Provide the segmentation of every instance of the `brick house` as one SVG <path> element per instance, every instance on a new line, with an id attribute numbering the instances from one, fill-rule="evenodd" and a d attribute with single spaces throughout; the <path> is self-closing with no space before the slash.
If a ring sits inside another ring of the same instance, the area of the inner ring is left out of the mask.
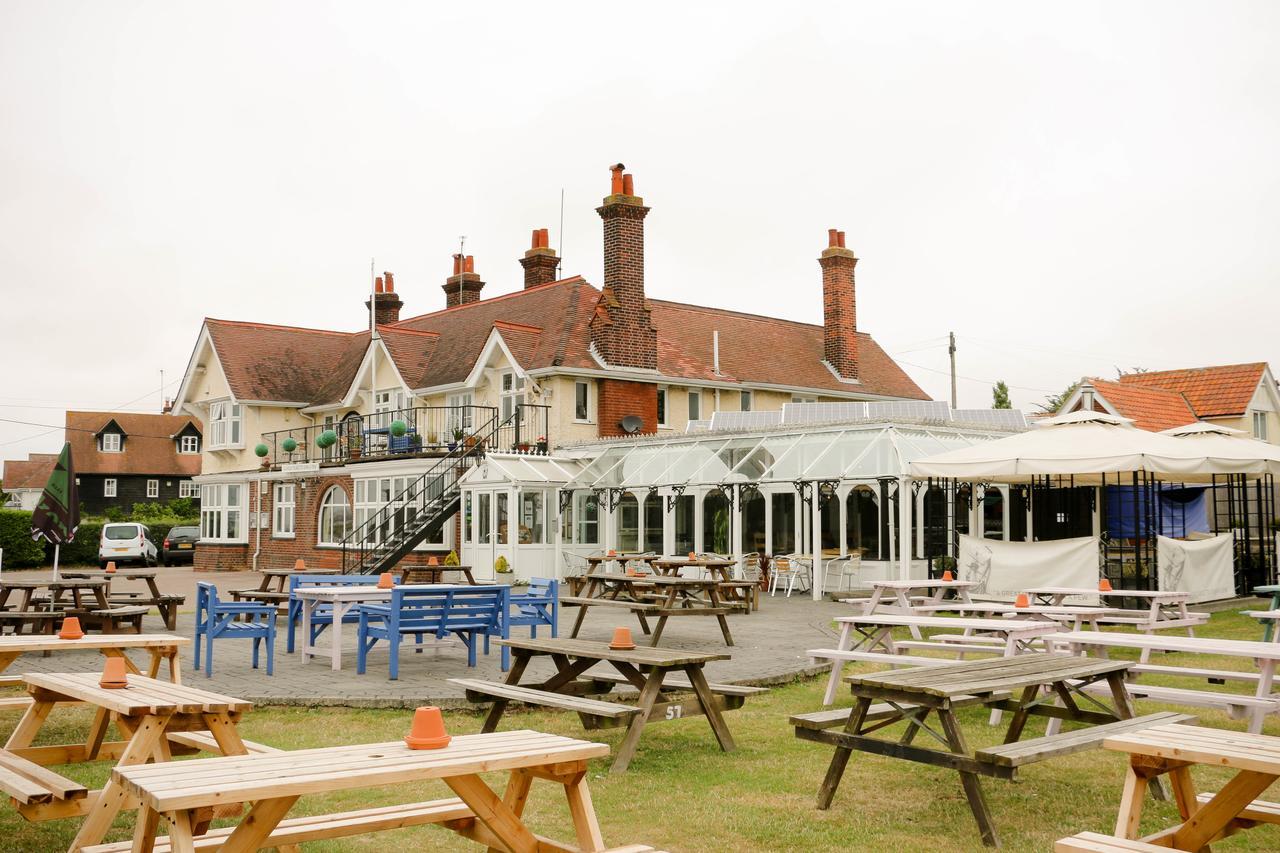
<path id="1" fill-rule="evenodd" d="M 27 460 L 6 460 L 0 476 L 0 488 L 7 496 L 4 508 L 30 511 L 34 510 L 58 458 L 58 454 L 29 454 Z"/>
<path id="2" fill-rule="evenodd" d="M 486 423 L 508 423 L 521 411 L 500 449 L 545 452 L 565 443 L 641 433 L 678 434 L 720 412 L 778 410 L 786 402 L 925 400 L 924 393 L 856 322 L 854 256 L 838 230 L 829 231 L 812 286 L 795 286 L 796 294 L 823 292 L 824 324 L 817 325 L 646 297 L 643 230 L 650 211 L 620 164 L 611 168 L 610 191 L 597 211 L 603 223 L 604 280 L 598 289 L 578 275 L 563 276 L 546 229 L 537 229 L 521 258 L 523 288 L 487 299 L 474 257 L 455 255 L 443 286 L 443 308 L 401 319 L 402 300 L 392 273 L 383 273 L 353 321 L 362 331 L 344 332 L 206 318 L 175 401 L 175 409 L 208 425 L 202 473 L 203 533 L 195 565 L 232 569 L 290 564 L 297 558 L 333 563 L 343 540 L 459 442 L 474 440 Z M 405 559 L 412 564 L 455 549 L 460 538 L 457 517 Z M 372 312 L 377 333 L 367 329 Z"/>
<path id="3" fill-rule="evenodd" d="M 111 507 L 129 512 L 136 503 L 162 503 L 179 498 L 200 498 L 192 479 L 201 472 L 203 437 L 199 421 L 190 415 L 67 411 L 65 420 L 66 440 L 71 445 L 83 514 L 102 515 Z"/>

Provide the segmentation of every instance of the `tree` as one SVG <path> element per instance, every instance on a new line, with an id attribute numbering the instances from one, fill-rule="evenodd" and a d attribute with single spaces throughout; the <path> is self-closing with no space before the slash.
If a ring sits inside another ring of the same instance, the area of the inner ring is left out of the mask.
<path id="1" fill-rule="evenodd" d="M 1002 380 L 998 380 L 992 388 L 993 400 L 992 409 L 1011 409 L 1012 407 L 1009 395 L 1008 385 Z"/>
<path id="2" fill-rule="evenodd" d="M 1039 404 L 1040 408 L 1045 412 L 1051 414 L 1056 414 L 1063 405 L 1072 395 L 1080 384 L 1078 380 L 1071 384 L 1058 395 L 1051 395 L 1045 398 L 1045 401 Z"/>

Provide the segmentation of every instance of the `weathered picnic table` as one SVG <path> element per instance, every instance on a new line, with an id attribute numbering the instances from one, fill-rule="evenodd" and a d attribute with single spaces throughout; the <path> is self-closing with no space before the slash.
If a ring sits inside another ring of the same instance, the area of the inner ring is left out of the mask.
<path id="1" fill-rule="evenodd" d="M 965 651 L 1011 656 L 1028 649 L 1036 638 L 1057 632 L 1059 626 L 1054 622 L 1001 618 L 920 616 L 895 614 L 836 617 L 842 629 L 835 649 L 809 649 L 806 654 L 815 659 L 830 659 L 832 666 L 823 703 L 830 706 L 835 699 L 845 661 L 856 661 L 919 666 L 944 665 L 949 661 L 900 654 L 900 649 L 920 648 L 957 653 Z M 1000 647 L 982 644 L 949 643 L 937 641 L 895 641 L 892 636 L 893 629 L 903 627 L 928 628 L 946 631 L 960 631 L 976 638 L 986 635 L 1000 638 Z M 855 633 L 861 638 L 854 644 Z"/>
<path id="2" fill-rule="evenodd" d="M 298 750 L 283 754 L 186 761 L 170 766 L 117 767 L 112 780 L 142 804 L 133 848 L 128 843 L 95 848 L 92 853 L 151 849 L 152 840 L 168 842 L 163 849 L 181 852 L 218 847 L 227 851 L 249 851 L 425 824 L 440 825 L 493 849 L 517 851 L 557 850 L 602 851 L 606 849 L 587 785 L 587 760 L 609 754 L 607 745 L 530 731 L 455 736 L 443 749 L 412 750 L 402 741 Z M 410 785 L 436 779 L 444 781 L 457 797 L 349 812 L 284 819 L 291 808 L 304 795 Z M 563 786 L 576 835 L 574 847 L 534 835 L 521 815 L 535 777 Z M 201 808 L 229 802 L 253 802 L 253 806 L 236 827 L 214 831 L 201 838 L 193 827 Z M 494 792 L 479 774 L 506 771 L 509 775 L 504 795 Z M 170 830 L 167 840 L 155 838 L 161 816 Z M 635 845 L 615 850 L 636 853 L 652 848 Z"/>
<path id="3" fill-rule="evenodd" d="M 886 613 L 913 614 L 949 602 L 973 603 L 968 592 L 976 584 L 971 581 L 932 579 L 912 579 L 908 580 L 878 580 L 869 582 L 873 592 L 870 597 L 865 599 L 858 598 L 840 599 L 847 603 L 862 604 L 864 615 Z M 922 636 L 917 627 L 911 627 L 912 638 L 919 640 Z"/>
<path id="4" fill-rule="evenodd" d="M 1254 587 L 1252 591 L 1254 595 L 1265 596 L 1271 596 L 1271 602 L 1266 610 L 1273 611 L 1280 610 L 1280 584 L 1274 585 L 1265 585 Z M 1264 623 L 1264 641 L 1271 641 L 1275 635 L 1275 625 L 1274 621 L 1268 621 Z"/>
<path id="5" fill-rule="evenodd" d="M 665 557 L 650 561 L 651 568 L 660 576 L 680 577 L 682 569 L 689 568 L 698 570 L 699 576 L 712 578 L 719 583 L 719 589 L 726 601 L 749 612 L 759 609 L 760 597 L 760 582 L 734 579 L 733 573 L 737 564 L 736 560 L 704 556 L 691 558 L 687 557 Z"/>
<path id="6" fill-rule="evenodd" d="M 645 634 L 650 634 L 650 645 L 657 645 L 669 617 L 712 616 L 717 619 L 726 645 L 733 646 L 733 640 L 726 617 L 736 609 L 719 598 L 719 582 L 713 578 L 692 578 L 649 576 L 640 577 L 611 573 L 595 573 L 586 576 L 587 583 L 581 596 L 561 597 L 560 605 L 579 606 L 579 610 L 570 637 L 576 638 L 586 617 L 587 610 L 592 606 L 621 607 L 635 613 Z M 645 615 L 657 616 L 658 620 L 651 633 Z"/>
<path id="7" fill-rule="evenodd" d="M 400 570 L 402 583 L 409 584 L 436 584 L 445 583 L 444 576 L 446 572 L 460 572 L 465 578 L 468 585 L 479 585 L 473 575 L 471 566 L 438 564 L 438 565 L 401 566 Z"/>
<path id="8" fill-rule="evenodd" d="M 288 578 L 295 574 L 341 574 L 340 569 L 332 568 L 280 569 L 267 568 L 262 570 L 258 587 L 230 590 L 234 602 L 249 601 L 267 604 L 279 604 L 289 601 L 288 585 Z"/>
<path id="9" fill-rule="evenodd" d="M 1263 642 L 1272 642 L 1274 638 L 1274 630 L 1276 622 L 1280 620 L 1280 609 L 1272 609 L 1270 610 L 1251 610 L 1241 611 L 1242 615 L 1251 617 L 1258 620 L 1263 623 L 1264 627 Z"/>
<path id="10" fill-rule="evenodd" d="M 1113 609 L 1111 613 L 1100 620 L 1107 623 L 1130 625 L 1142 633 L 1151 633 L 1160 629 L 1185 628 L 1188 637 L 1194 637 L 1194 628 L 1207 623 L 1209 613 L 1187 611 L 1189 593 L 1180 591 L 1116 589 L 1107 590 L 1067 587 L 1042 587 L 1025 590 L 1028 595 L 1042 604 L 1060 605 L 1069 597 L 1096 597 L 1102 599 L 1136 599 L 1148 602 L 1147 608 L 1132 610 Z M 1145 653 L 1142 659 L 1145 663 L 1147 659 Z"/>
<path id="11" fill-rule="evenodd" d="M 791 717 L 797 737 L 836 747 L 818 794 L 817 807 L 828 809 L 854 750 L 956 770 L 985 844 L 998 847 L 998 835 L 978 777 L 1014 778 L 1019 767 L 1051 757 L 1097 747 L 1107 734 L 1170 719 L 1190 719 L 1185 715 L 1160 714 L 1134 721 L 1123 675 L 1130 663 L 1059 655 L 1031 654 L 846 677 L 856 702 L 853 708 Z M 1003 745 L 973 751 L 969 749 L 954 711 L 971 704 L 1012 711 Z M 1089 723 L 1095 727 L 1018 743 L 1028 720 L 1033 715 Z M 1105 681 L 1112 697 L 1110 708 L 1081 693 L 1082 686 Z M 906 731 L 894 738 L 872 737 L 873 733 L 899 722 L 907 723 Z M 922 732 L 944 745 L 945 749 L 917 746 L 912 741 Z M 941 732 L 927 724 L 930 713 L 935 716 Z M 1083 708 L 1076 698 L 1080 697 L 1098 710 Z M 1063 699 L 1062 707 L 1048 703 L 1053 696 Z"/>
<path id="12" fill-rule="evenodd" d="M 15 634 L 21 633 L 22 625 L 30 623 L 32 634 L 42 633 L 52 634 L 57 623 L 66 615 L 75 615 L 89 621 L 91 616 L 109 612 L 112 608 L 106 596 L 107 581 L 79 579 L 47 580 L 21 580 L 5 579 L 0 582 L 0 623 L 11 623 Z M 16 593 L 18 597 L 15 609 L 9 609 L 9 601 Z M 36 593 L 48 592 L 47 596 Z"/>
<path id="13" fill-rule="evenodd" d="M 708 683 L 702 669 L 711 661 L 730 659 L 728 654 L 647 647 L 612 649 L 608 643 L 560 639 L 513 639 L 496 641 L 510 648 L 515 659 L 504 684 L 480 679 L 450 679 L 451 683 L 463 687 L 470 702 L 493 702 L 482 729 L 486 732 L 495 731 L 509 703 L 514 701 L 578 712 L 586 729 L 627 726 L 628 730 L 619 748 L 611 771 L 624 772 L 632 759 L 646 724 L 704 715 L 723 751 L 732 751 L 736 746 L 721 712 L 741 707 L 747 696 L 767 692 L 762 688 Z M 519 684 L 531 660 L 538 656 L 550 656 L 558 670 L 554 676 L 537 683 Z M 586 693 L 606 693 L 618 683 L 628 684 L 641 692 L 633 706 L 587 698 Z M 609 665 L 621 678 L 586 672 L 601 662 Z M 693 692 L 694 699 L 674 699 L 673 692 Z"/>
<path id="14" fill-rule="evenodd" d="M 241 715 L 253 706 L 244 700 L 136 675 L 127 676 L 128 687 L 113 690 L 99 686 L 100 673 L 28 673 L 24 677 L 33 701 L 0 753 L 0 763 L 8 773 L 0 775 L 0 786 L 16 800 L 19 812 L 30 821 L 88 815 L 71 846 L 72 851 L 100 841 L 121 809 L 129 806 L 123 789 L 112 780 L 100 791 L 88 791 L 85 787 L 47 769 L 51 765 L 115 759 L 118 767 L 150 761 L 167 762 L 171 757 L 206 750 L 226 755 L 245 754 L 251 747 L 241 740 L 236 728 Z M 88 703 L 97 709 L 83 744 L 32 746 L 56 703 Z M 111 722 L 127 739 L 119 741 L 104 741 Z"/>
<path id="15" fill-rule="evenodd" d="M 1257 685 L 1254 694 L 1216 692 L 1167 686 L 1129 683 L 1131 695 L 1168 703 L 1220 708 L 1237 718 L 1250 717 L 1249 732 L 1259 733 L 1267 713 L 1280 713 L 1280 696 L 1272 693 L 1275 670 L 1280 657 L 1280 643 L 1197 637 L 1149 635 L 1109 632 L 1075 631 L 1047 635 L 1043 641 L 1056 648 L 1066 647 L 1079 654 L 1091 651 L 1106 658 L 1108 648 L 1138 649 L 1144 656 L 1152 651 L 1191 653 L 1237 657 L 1255 661 L 1258 667 L 1257 672 L 1197 668 L 1163 664 L 1157 665 L 1141 660 L 1130 671 L 1131 676 L 1146 674 L 1204 679 L 1214 683 L 1223 683 L 1228 680 L 1249 682 Z"/>
<path id="16" fill-rule="evenodd" d="M 616 563 L 621 566 L 630 561 L 638 561 L 650 564 L 659 558 L 659 555 L 652 553 L 616 553 L 610 554 L 592 554 L 583 558 L 589 566 L 588 573 L 594 573 L 600 567 L 609 563 Z"/>
<path id="17" fill-rule="evenodd" d="M 157 572 L 153 570 L 119 570 L 113 573 L 99 570 L 63 571 L 63 578 L 102 580 L 107 583 L 107 597 L 113 607 L 156 607 L 162 618 L 167 630 L 175 631 L 178 609 L 187 599 L 183 595 L 161 593 L 156 581 Z M 117 587 L 120 581 L 139 581 L 147 586 L 146 594 L 136 591 L 121 591 Z"/>
<path id="18" fill-rule="evenodd" d="M 1260 801 L 1255 799 L 1280 778 L 1280 738 L 1182 724 L 1156 726 L 1109 736 L 1103 744 L 1106 749 L 1130 754 L 1115 832 L 1118 838 L 1136 839 L 1143 802 L 1143 793 L 1153 778 L 1168 773 L 1183 822 L 1141 839 L 1155 849 L 1200 850 L 1216 839 L 1261 824 L 1280 824 L 1280 803 Z M 1231 768 L 1237 774 L 1216 793 L 1197 794 L 1190 770 L 1195 765 Z M 1074 839 L 1064 839 L 1056 849 L 1069 850 L 1096 849 L 1064 844 Z"/>

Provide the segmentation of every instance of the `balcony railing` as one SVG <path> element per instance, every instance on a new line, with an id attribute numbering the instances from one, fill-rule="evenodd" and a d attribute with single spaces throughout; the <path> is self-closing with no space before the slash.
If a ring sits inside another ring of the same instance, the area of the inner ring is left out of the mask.
<path id="1" fill-rule="evenodd" d="M 520 404 L 500 420 L 499 408 L 483 406 L 421 407 L 380 412 L 368 415 L 352 415 L 330 425 L 322 424 L 264 433 L 261 440 L 268 448 L 267 460 L 274 464 L 306 462 L 341 463 L 366 459 L 381 459 L 416 455 L 443 456 L 460 444 L 473 443 L 481 436 L 488 437 L 487 449 L 546 454 L 549 446 L 549 406 Z M 322 434 L 332 430 L 332 441 L 322 441 Z M 403 435 L 394 425 L 398 422 L 405 424 Z"/>

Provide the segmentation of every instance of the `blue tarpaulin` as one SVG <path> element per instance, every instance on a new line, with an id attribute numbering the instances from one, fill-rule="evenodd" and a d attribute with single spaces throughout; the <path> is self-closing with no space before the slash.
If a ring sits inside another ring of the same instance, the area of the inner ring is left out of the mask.
<path id="1" fill-rule="evenodd" d="M 1210 533 L 1207 512 L 1207 488 L 1164 486 L 1140 486 L 1106 486 L 1106 529 L 1112 538 L 1145 538 L 1153 533 L 1147 530 L 1147 489 L 1155 488 L 1160 517 L 1159 535 L 1174 538 L 1184 538 L 1191 532 Z M 1137 492 L 1135 506 L 1135 488 Z"/>

